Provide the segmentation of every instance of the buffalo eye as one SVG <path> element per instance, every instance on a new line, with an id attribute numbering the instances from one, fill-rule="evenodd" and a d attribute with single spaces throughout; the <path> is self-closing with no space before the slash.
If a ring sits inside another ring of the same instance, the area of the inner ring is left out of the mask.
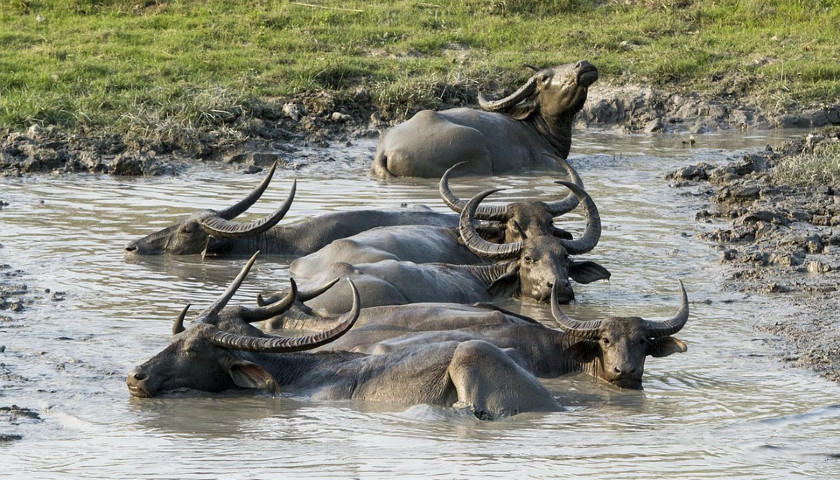
<path id="1" fill-rule="evenodd" d="M 603 344 L 603 345 L 607 346 L 611 343 L 609 338 L 605 337 L 604 336 L 601 340 Z"/>
<path id="2" fill-rule="evenodd" d="M 524 256 L 524 261 L 527 263 L 533 263 L 533 258 L 531 256 L 527 255 Z"/>

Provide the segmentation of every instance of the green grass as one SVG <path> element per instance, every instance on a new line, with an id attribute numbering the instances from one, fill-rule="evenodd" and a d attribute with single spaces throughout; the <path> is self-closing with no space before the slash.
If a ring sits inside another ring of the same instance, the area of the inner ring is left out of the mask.
<path id="1" fill-rule="evenodd" d="M 162 124 L 201 128 L 264 108 L 267 101 L 322 88 L 347 96 L 360 86 L 368 89 L 377 107 L 396 114 L 418 106 L 435 107 L 449 91 L 473 101 L 477 89 L 518 83 L 529 75 L 522 63 L 547 66 L 587 58 L 600 68 L 603 82 L 647 84 L 671 90 L 748 95 L 776 104 L 835 102 L 840 96 L 840 0 L 589 0 L 472 0 L 418 1 L 308 0 L 321 8 L 285 1 L 217 1 L 86 0 L 54 1 L 0 0 L 0 128 L 19 129 L 37 123 L 81 130 L 100 130 L 142 133 Z"/>

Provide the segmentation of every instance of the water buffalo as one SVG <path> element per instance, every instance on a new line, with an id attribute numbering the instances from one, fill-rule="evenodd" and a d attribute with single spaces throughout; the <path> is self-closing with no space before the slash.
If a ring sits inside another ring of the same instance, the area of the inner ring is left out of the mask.
<path id="1" fill-rule="evenodd" d="M 354 264 L 374 263 L 385 260 L 405 261 L 417 263 L 439 262 L 458 265 L 486 263 L 486 260 L 459 243 L 460 235 L 456 228 L 421 225 L 403 225 L 401 226 L 377 227 L 346 238 L 337 239 L 314 253 L 295 259 L 290 266 L 290 273 L 296 277 L 311 278 L 319 275 L 337 261 Z"/>
<path id="2" fill-rule="evenodd" d="M 487 263 L 487 259 L 469 250 L 461 241 L 460 233 L 455 228 L 418 225 L 406 225 L 374 228 L 350 237 L 338 239 L 316 252 L 296 259 L 291 265 L 290 269 L 293 276 L 307 278 L 313 277 L 337 261 L 355 264 L 373 263 L 384 260 L 408 261 L 416 263 L 432 263 L 436 262 L 460 265 Z M 475 218 L 489 221 L 478 228 L 481 236 L 495 242 L 513 242 L 522 240 L 524 236 L 548 235 L 571 240 L 571 235 L 554 225 L 554 218 L 573 210 L 580 202 L 574 192 L 570 191 L 565 198 L 550 202 L 532 201 L 511 203 L 505 206 L 477 207 Z M 448 177 L 463 161 L 447 170 L 440 180 L 440 193 L 445 203 L 460 215 L 467 202 L 458 198 L 448 187 Z M 576 171 L 563 159 L 557 160 L 567 171 L 571 181 L 583 189 L 583 183 Z"/>
<path id="3" fill-rule="evenodd" d="M 595 204 L 586 192 L 578 186 L 567 182 L 557 181 L 571 190 L 581 199 L 587 219 L 586 229 L 579 240 L 567 240 L 549 236 L 528 237 L 519 242 L 495 244 L 481 238 L 473 225 L 473 218 L 476 208 L 483 199 L 497 190 L 488 190 L 477 195 L 469 201 L 460 218 L 459 231 L 468 248 L 479 255 L 500 261 L 487 265 L 457 265 L 442 263 L 417 264 L 412 262 L 388 260 L 364 264 L 334 263 L 307 280 L 319 285 L 333 278 L 351 278 L 365 292 L 363 307 L 423 302 L 439 302 L 466 303 L 491 300 L 499 295 L 517 295 L 546 301 L 550 298 L 552 286 L 558 285 L 561 301 L 568 302 L 575 297 L 569 277 L 582 284 L 609 278 L 610 274 L 605 268 L 592 261 L 574 261 L 569 256 L 588 252 L 596 246 L 601 232 L 600 218 Z M 346 312 L 352 300 L 342 291 L 331 290 L 307 304 L 320 313 Z M 276 301 L 276 296 L 269 296 L 268 301 Z"/>
<path id="4" fill-rule="evenodd" d="M 555 287 L 552 297 L 552 313 L 561 330 L 550 328 L 532 319 L 488 305 L 471 305 L 428 303 L 366 308 L 362 309 L 356 327 L 341 338 L 318 349 L 329 351 L 344 350 L 375 354 L 449 341 L 484 340 L 502 348 L 538 377 L 551 378 L 574 372 L 584 372 L 617 387 L 633 389 L 641 388 L 646 356 L 661 357 L 686 351 L 686 345 L 680 340 L 670 336 L 682 329 L 689 317 L 688 297 L 680 281 L 681 307 L 673 318 L 663 321 L 646 320 L 638 317 L 612 317 L 586 322 L 571 319 L 560 308 Z M 269 320 L 272 328 L 320 329 L 335 322 L 296 309 Z"/>
<path id="5" fill-rule="evenodd" d="M 598 70 L 590 63 L 583 59 L 577 63 L 538 70 L 526 83 L 510 96 L 490 102 L 480 95 L 479 102 L 480 109 L 458 108 L 437 112 L 424 109 L 409 120 L 386 131 L 381 135 L 371 170 L 372 175 L 384 178 L 404 176 L 419 177 L 438 177 L 448 168 L 460 161 L 469 161 L 466 172 L 478 174 L 492 174 L 513 171 L 529 167 L 547 167 L 553 165 L 544 153 L 566 158 L 570 150 L 574 115 L 583 107 L 590 86 L 598 79 Z"/>
<path id="6" fill-rule="evenodd" d="M 330 213 L 289 226 L 276 225 L 283 217 L 291 206 L 295 193 L 296 181 L 292 186 L 289 196 L 275 212 L 260 219 L 245 223 L 238 223 L 231 221 L 243 213 L 258 200 L 267 187 L 275 170 L 275 164 L 261 184 L 246 197 L 234 205 L 219 211 L 207 210 L 196 213 L 181 220 L 176 224 L 125 245 L 125 253 L 130 256 L 143 255 L 186 255 L 195 254 L 218 255 L 249 255 L 259 250 L 266 254 L 297 256 L 314 252 L 336 239 L 347 237 L 377 226 L 416 224 L 453 227 L 457 225 L 457 216 L 436 212 L 424 206 L 386 210 L 364 210 Z"/>
<path id="7" fill-rule="evenodd" d="M 186 308 L 176 321 L 172 341 L 165 349 L 129 373 L 126 381 L 130 394 L 140 397 L 149 397 L 184 388 L 213 392 L 237 388 L 258 389 L 306 396 L 316 400 L 348 400 L 377 401 L 407 406 L 422 404 L 467 408 L 480 419 L 493 419 L 527 411 L 557 411 L 562 409 L 553 395 L 532 375 L 516 363 L 499 348 L 485 341 L 448 342 L 397 351 L 382 355 L 369 355 L 347 352 L 308 352 L 304 351 L 332 341 L 351 328 L 359 314 L 358 290 L 350 282 L 354 305 L 332 329 L 315 335 L 293 338 L 268 335 L 249 324 L 266 314 L 251 307 L 225 306 L 245 278 L 255 259 L 255 254 L 221 297 L 199 314 L 195 322 L 187 329 L 182 328 Z M 293 301 L 295 286 L 281 303 L 263 308 L 283 309 Z"/>
<path id="8" fill-rule="evenodd" d="M 493 222 L 481 229 L 482 237 L 490 237 L 501 243 L 521 241 L 524 236 L 553 235 L 559 238 L 572 239 L 571 234 L 555 226 L 553 219 L 571 211 L 579 205 L 579 198 L 571 191 L 564 199 L 550 202 L 534 201 L 515 202 L 499 206 L 478 206 L 474 218 Z M 459 162 L 448 169 L 441 177 L 439 184 L 440 195 L 446 205 L 460 215 L 468 202 L 454 194 L 449 186 L 449 179 L 452 173 L 467 162 Z M 561 166 L 565 169 L 572 183 L 584 188 L 583 181 L 573 167 L 564 158 L 552 157 Z"/>

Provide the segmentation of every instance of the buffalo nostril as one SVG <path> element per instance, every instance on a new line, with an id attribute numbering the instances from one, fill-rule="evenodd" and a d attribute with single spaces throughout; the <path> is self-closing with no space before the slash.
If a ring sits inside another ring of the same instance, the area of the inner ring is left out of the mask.
<path id="1" fill-rule="evenodd" d="M 134 245 L 130 244 L 125 247 L 125 251 L 129 252 L 133 252 L 137 250 L 137 247 Z"/>
<path id="2" fill-rule="evenodd" d="M 622 372 L 622 370 L 618 367 L 614 367 L 613 369 L 615 374 L 621 374 Z"/>
<path id="3" fill-rule="evenodd" d="M 583 61 L 579 61 L 575 64 L 575 68 L 579 68 L 583 65 Z"/>
<path id="4" fill-rule="evenodd" d="M 143 372 L 140 372 L 133 374 L 133 379 L 137 381 L 142 381 L 147 378 L 147 374 Z"/>

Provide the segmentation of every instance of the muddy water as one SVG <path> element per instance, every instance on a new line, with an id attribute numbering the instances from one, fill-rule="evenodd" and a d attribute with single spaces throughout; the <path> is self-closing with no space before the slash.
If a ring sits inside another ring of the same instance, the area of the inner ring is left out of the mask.
<path id="1" fill-rule="evenodd" d="M 24 272 L 8 280 L 27 284 L 30 303 L 22 312 L 1 311 L 0 336 L 0 407 L 18 406 L 37 414 L 37 419 L 0 412 L 0 434 L 23 437 L 0 445 L 0 465 L 4 478 L 348 478 L 536 478 L 582 476 L 601 478 L 836 478 L 840 472 L 840 388 L 807 371 L 787 368 L 774 355 L 777 340 L 751 328 L 755 318 L 778 315 L 788 307 L 776 299 L 725 292 L 719 287 L 723 274 L 714 249 L 696 238 L 701 227 L 693 219 L 699 200 L 690 189 L 672 189 L 663 179 L 664 173 L 689 162 L 718 162 L 738 152 L 777 141 L 767 135 L 704 136 L 696 148 L 684 148 L 679 138 L 582 134 L 576 140 L 573 160 L 603 216 L 603 241 L 587 258 L 603 263 L 613 274 L 610 282 L 575 286 L 579 301 L 567 308 L 569 314 L 584 319 L 608 313 L 668 317 L 678 309 L 677 280 L 684 280 L 692 303 L 691 320 L 677 336 L 688 343 L 688 353 L 648 361 L 644 392 L 612 391 L 582 375 L 546 381 L 568 410 L 562 413 L 521 415 L 499 422 L 480 422 L 450 410 L 420 406 L 413 408 L 237 394 L 185 394 L 159 399 L 132 399 L 124 386 L 125 373 L 166 346 L 172 322 L 186 301 L 199 308 L 212 300 L 236 274 L 245 259 L 158 258 L 130 263 L 123 257 L 122 245 L 198 208 L 221 208 L 240 198 L 260 177 L 199 167 L 178 178 L 119 179 L 89 176 L 0 179 L 0 199 L 10 204 L 0 210 L 0 263 Z M 365 142 L 329 152 L 301 152 L 296 161 L 332 156 L 334 160 L 279 172 L 254 213 L 267 213 L 284 198 L 293 175 L 300 181 L 296 201 L 286 220 L 292 222 L 329 210 L 423 202 L 443 210 L 433 181 L 378 183 L 365 175 L 374 143 Z M 554 198 L 559 193 L 550 174 L 453 180 L 453 189 L 464 197 L 495 184 L 506 187 L 497 198 Z M 258 292 L 287 284 L 289 259 L 262 258 L 234 301 L 248 302 Z M 505 305 L 545 319 L 544 307 L 531 302 L 509 302 Z M 575 233 L 584 229 L 579 217 L 572 215 L 562 225 Z"/>

